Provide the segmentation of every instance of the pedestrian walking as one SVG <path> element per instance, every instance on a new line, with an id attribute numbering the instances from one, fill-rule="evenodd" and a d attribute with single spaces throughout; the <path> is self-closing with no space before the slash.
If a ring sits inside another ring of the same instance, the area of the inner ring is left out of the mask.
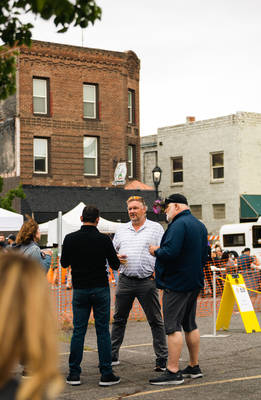
<path id="1" fill-rule="evenodd" d="M 156 257 L 156 281 L 159 288 L 164 289 L 163 300 L 163 310 L 165 329 L 168 336 L 168 365 L 166 371 L 157 378 L 151 379 L 150 383 L 155 385 L 178 384 L 182 384 L 185 377 L 198 378 L 203 376 L 198 363 L 200 336 L 197 327 L 195 319 L 197 300 L 200 289 L 204 287 L 204 279 L 203 268 L 206 262 L 208 246 L 207 233 L 206 227 L 192 215 L 189 209 L 187 200 L 182 194 L 173 194 L 165 200 L 166 207 L 165 211 L 169 225 L 162 239 L 160 246 L 150 246 L 150 254 Z M 184 370 L 180 371 L 179 366 L 179 359 L 181 354 L 183 343 L 181 328 L 184 328 L 186 343 L 189 351 L 190 363 Z"/>
<path id="2" fill-rule="evenodd" d="M 99 219 L 99 210 L 94 206 L 85 206 L 82 213 L 81 220 L 83 224 L 80 230 L 66 235 L 64 240 L 61 258 L 61 264 L 63 268 L 71 267 L 73 294 L 72 307 L 73 305 L 73 333 L 71 341 L 69 361 L 69 373 L 66 383 L 73 385 L 80 385 L 81 364 L 83 353 L 85 336 L 91 311 L 92 309 L 94 315 L 98 349 L 99 361 L 99 365 L 101 376 L 99 386 L 109 386 L 120 382 L 120 378 L 113 373 L 111 363 L 111 344 L 109 328 L 110 314 L 110 291 L 106 268 L 106 261 L 114 269 L 118 269 L 120 262 L 114 249 L 111 239 L 106 235 L 99 232 L 97 226 Z"/>
<path id="3" fill-rule="evenodd" d="M 120 363 L 119 356 L 120 347 L 123 341 L 127 320 L 135 298 L 137 298 L 143 309 L 151 329 L 153 340 L 153 346 L 156 357 L 155 371 L 162 371 L 166 369 L 167 352 L 166 337 L 160 308 L 159 296 L 154 277 L 155 259 L 149 254 L 149 245 L 152 243 L 159 246 L 164 231 L 162 227 L 159 223 L 151 221 L 146 218 L 147 207 L 143 198 L 139 196 L 131 196 L 127 201 L 127 207 L 130 220 L 127 224 L 123 224 L 116 233 L 113 240 L 114 246 L 119 255 L 121 262 L 126 264 L 121 265 L 115 300 L 115 310 L 111 336 L 112 344 L 112 365 L 117 365 Z"/>

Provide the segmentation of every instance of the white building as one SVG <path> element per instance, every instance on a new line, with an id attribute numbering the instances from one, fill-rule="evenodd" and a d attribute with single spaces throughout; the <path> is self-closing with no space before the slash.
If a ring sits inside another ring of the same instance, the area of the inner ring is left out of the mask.
<path id="1" fill-rule="evenodd" d="M 218 234 L 220 227 L 224 224 L 255 220 L 261 213 L 261 114 L 242 112 L 222 117 L 197 122 L 193 117 L 187 117 L 187 123 L 158 129 L 157 135 L 146 136 L 141 138 L 141 156 L 142 182 L 152 185 L 152 176 L 151 172 L 156 163 L 162 170 L 162 176 L 159 188 L 160 195 L 164 197 L 174 193 L 182 193 L 188 198 L 192 213 L 206 224 L 209 234 Z"/>

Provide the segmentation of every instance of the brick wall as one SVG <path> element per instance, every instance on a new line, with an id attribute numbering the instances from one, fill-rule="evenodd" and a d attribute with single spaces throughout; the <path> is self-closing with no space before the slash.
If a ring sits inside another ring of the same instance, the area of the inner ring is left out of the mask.
<path id="1" fill-rule="evenodd" d="M 113 179 L 116 161 L 127 160 L 127 145 L 131 144 L 136 146 L 136 178 L 140 180 L 139 125 L 139 60 L 133 51 L 129 51 L 124 53 L 34 41 L 31 48 L 22 48 L 19 57 L 19 104 L 21 127 L 21 179 L 23 184 L 65 186 L 111 186 Z M 33 89 L 32 82 L 34 76 L 49 78 L 50 82 L 50 116 L 33 116 L 32 97 Z M 98 137 L 99 145 L 99 175 L 95 177 L 84 176 L 83 169 L 83 139 L 86 135 Z M 33 140 L 34 136 L 49 138 L 49 171 L 47 175 L 33 174 Z M 84 120 L 83 115 L 83 82 L 99 84 L 99 120 Z M 136 121 L 135 125 L 128 125 L 128 88 L 135 90 L 135 97 Z"/>

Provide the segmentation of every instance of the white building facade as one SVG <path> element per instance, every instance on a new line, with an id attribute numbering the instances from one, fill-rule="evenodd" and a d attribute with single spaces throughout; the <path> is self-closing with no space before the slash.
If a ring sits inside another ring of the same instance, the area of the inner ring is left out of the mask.
<path id="1" fill-rule="evenodd" d="M 261 195 L 261 114 L 254 113 L 238 112 L 238 113 L 218 118 L 200 121 L 196 121 L 192 118 L 187 118 L 187 123 L 158 129 L 157 135 L 146 136 L 141 138 L 141 157 L 142 181 L 151 185 L 151 171 L 156 164 L 162 169 L 162 176 L 159 191 L 162 198 L 173 193 L 182 193 L 188 198 L 192 213 L 204 222 L 207 227 L 209 234 L 218 234 L 221 225 L 243 221 L 240 214 L 240 196 L 245 194 L 252 195 Z"/>

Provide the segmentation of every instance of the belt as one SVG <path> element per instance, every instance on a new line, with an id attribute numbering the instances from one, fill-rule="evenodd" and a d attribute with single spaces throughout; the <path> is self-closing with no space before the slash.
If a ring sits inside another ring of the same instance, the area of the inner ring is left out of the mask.
<path id="1" fill-rule="evenodd" d="M 147 276 L 149 277 L 141 278 L 132 276 L 128 276 L 122 273 L 121 275 L 122 275 L 126 278 L 131 279 L 129 280 L 142 281 L 148 279 L 149 279 L 153 278 L 154 280 L 154 278 L 153 275 Z"/>

